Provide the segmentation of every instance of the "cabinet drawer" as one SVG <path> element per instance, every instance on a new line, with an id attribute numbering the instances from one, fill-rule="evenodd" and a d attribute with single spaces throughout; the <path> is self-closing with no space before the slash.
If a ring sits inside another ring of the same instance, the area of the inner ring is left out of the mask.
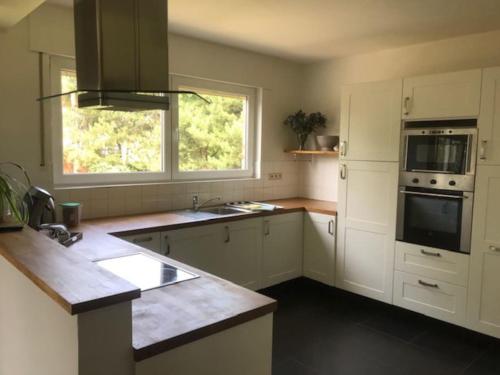
<path id="1" fill-rule="evenodd" d="M 396 253 L 395 268 L 400 271 L 403 271 L 463 286 L 467 286 L 469 269 L 469 255 L 438 249 L 400 242 L 396 242 Z"/>
<path id="2" fill-rule="evenodd" d="M 466 305 L 466 298 L 467 292 L 466 288 L 429 278 L 402 272 L 396 271 L 394 277 L 394 293 L 393 300 L 395 305 L 445 321 L 459 325 L 465 325 Z"/>
<path id="3" fill-rule="evenodd" d="M 121 237 L 121 239 L 132 243 L 140 247 L 148 249 L 157 252 L 161 251 L 161 232 L 155 232 L 153 233 L 147 233 Z"/>

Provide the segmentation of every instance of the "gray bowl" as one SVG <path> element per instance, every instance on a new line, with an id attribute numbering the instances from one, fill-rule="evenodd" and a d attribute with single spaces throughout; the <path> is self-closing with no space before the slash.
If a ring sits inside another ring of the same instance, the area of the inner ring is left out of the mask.
<path id="1" fill-rule="evenodd" d="M 316 140 L 319 147 L 321 151 L 329 151 L 333 150 L 334 147 L 338 145 L 339 140 L 339 136 L 327 135 L 319 135 L 321 136 L 316 136 Z"/>

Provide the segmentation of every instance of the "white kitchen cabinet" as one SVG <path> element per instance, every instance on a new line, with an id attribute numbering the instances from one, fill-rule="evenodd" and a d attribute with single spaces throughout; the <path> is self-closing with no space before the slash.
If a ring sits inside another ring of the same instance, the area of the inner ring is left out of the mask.
<path id="1" fill-rule="evenodd" d="M 304 247 L 303 270 L 304 276 L 334 287 L 335 279 L 335 261 L 336 217 L 334 216 L 317 213 L 312 213 L 306 212 L 304 215 Z"/>
<path id="2" fill-rule="evenodd" d="M 473 222 L 470 275 L 468 293 L 468 324 L 471 329 L 500 338 L 500 167 L 492 166 L 479 166 L 477 170 Z"/>
<path id="3" fill-rule="evenodd" d="M 500 165 L 500 67 L 483 69 L 483 76 L 481 100 L 481 106 L 478 124 L 479 132 L 479 141 L 478 164 L 481 165 L 493 164 Z"/>
<path id="4" fill-rule="evenodd" d="M 341 105 L 340 157 L 344 160 L 389 161 L 398 161 L 401 123 L 402 80 L 365 83 L 343 86 Z"/>
<path id="5" fill-rule="evenodd" d="M 392 293 L 394 262 L 398 176 L 398 163 L 392 162 L 370 162 L 348 161 L 340 164 L 338 215 L 338 228 L 336 284 L 340 288 L 375 299 L 390 303 L 392 302 Z"/>
<path id="6" fill-rule="evenodd" d="M 271 216 L 264 218 L 263 223 L 263 244 L 262 287 L 266 287 L 298 277 L 302 275 L 303 241 L 303 212 Z"/>
<path id="7" fill-rule="evenodd" d="M 446 73 L 405 78 L 403 84 L 402 119 L 409 120 L 441 119 L 454 118 L 474 118 L 479 115 L 481 94 L 481 77 L 482 73 L 481 69 L 463 71 Z"/>
<path id="8" fill-rule="evenodd" d="M 220 224 L 213 224 L 175 230 L 162 233 L 162 253 L 167 256 L 186 264 L 221 277 L 224 272 L 224 251 L 222 247 L 223 239 L 223 226 Z"/>
<path id="9" fill-rule="evenodd" d="M 445 321 L 459 325 L 464 325 L 466 313 L 467 295 L 466 288 L 452 284 L 418 275 L 396 271 L 394 277 L 394 304 L 401 307 L 429 316 Z"/>
<path id="10" fill-rule="evenodd" d="M 144 233 L 133 235 L 119 237 L 124 240 L 132 243 L 136 245 L 156 252 L 161 253 L 161 232 L 152 232 L 150 233 Z"/>
<path id="11" fill-rule="evenodd" d="M 261 287 L 262 249 L 262 218 L 250 219 L 230 222 L 223 225 L 223 269 L 221 275 L 224 278 L 249 289 L 256 290 Z"/>

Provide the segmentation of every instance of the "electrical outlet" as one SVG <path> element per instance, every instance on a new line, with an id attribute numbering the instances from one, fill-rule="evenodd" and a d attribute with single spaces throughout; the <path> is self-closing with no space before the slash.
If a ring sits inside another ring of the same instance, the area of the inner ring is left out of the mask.
<path id="1" fill-rule="evenodd" d="M 272 173 L 269 173 L 268 178 L 270 180 L 281 180 L 282 178 L 282 173 L 280 172 L 276 172 Z"/>

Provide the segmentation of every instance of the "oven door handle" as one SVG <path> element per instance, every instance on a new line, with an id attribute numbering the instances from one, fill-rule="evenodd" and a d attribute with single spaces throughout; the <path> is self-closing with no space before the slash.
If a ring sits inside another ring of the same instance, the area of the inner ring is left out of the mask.
<path id="1" fill-rule="evenodd" d="M 465 195 L 461 196 L 443 194 L 431 193 L 414 192 L 412 191 L 400 190 L 400 193 L 404 194 L 415 195 L 425 196 L 436 197 L 447 198 L 463 200 L 464 199 L 468 199 L 469 197 Z"/>

